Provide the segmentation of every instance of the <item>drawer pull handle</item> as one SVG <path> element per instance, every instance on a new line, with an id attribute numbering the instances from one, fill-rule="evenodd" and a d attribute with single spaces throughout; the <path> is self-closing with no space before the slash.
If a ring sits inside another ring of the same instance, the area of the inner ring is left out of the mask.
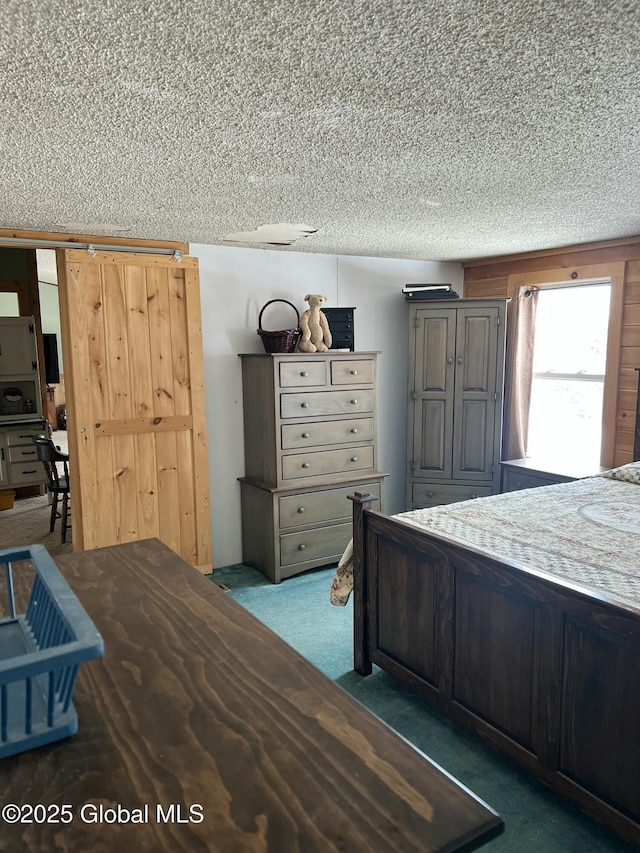
<path id="1" fill-rule="evenodd" d="M 471 497 L 471 499 L 476 499 L 480 496 L 476 494 L 472 494 Z"/>
<path id="2" fill-rule="evenodd" d="M 304 550 L 306 549 L 306 545 L 303 543 L 301 543 L 298 547 L 299 550 Z"/>
<path id="3" fill-rule="evenodd" d="M 358 400 L 356 399 L 352 399 L 351 402 L 352 404 L 356 405 L 358 402 Z"/>
<path id="4" fill-rule="evenodd" d="M 357 456 L 354 456 L 350 458 L 352 462 L 356 462 L 358 461 L 358 457 Z"/>
<path id="5" fill-rule="evenodd" d="M 302 468 L 309 468 L 309 463 L 307 462 L 305 462 L 302 464 Z"/>
<path id="6" fill-rule="evenodd" d="M 358 433 L 358 428 L 352 428 L 351 431 L 351 433 L 356 434 Z"/>
<path id="7" fill-rule="evenodd" d="M 37 469 L 33 469 L 35 470 L 25 470 L 21 473 L 26 474 L 34 474 L 38 473 Z"/>
<path id="8" fill-rule="evenodd" d="M 21 455 L 33 456 L 35 455 L 34 451 L 21 451 Z"/>
<path id="9" fill-rule="evenodd" d="M 310 434 L 307 432 L 306 432 L 302 434 L 302 438 L 306 438 L 305 439 L 310 437 Z"/>
<path id="10" fill-rule="evenodd" d="M 303 402 L 302 404 L 301 402 L 301 407 L 304 408 L 308 408 L 309 405 L 308 402 Z"/>
<path id="11" fill-rule="evenodd" d="M 358 370 L 354 370 L 356 369 L 350 371 L 352 375 L 357 376 L 358 374 Z"/>
<path id="12" fill-rule="evenodd" d="M 305 508 L 302 506 L 298 508 L 297 512 L 302 514 L 303 513 L 305 512 Z"/>
<path id="13" fill-rule="evenodd" d="M 428 491 L 427 493 L 427 497 L 432 498 L 434 493 L 432 491 Z"/>
<path id="14" fill-rule="evenodd" d="M 301 371 L 300 374 L 301 377 L 307 377 L 308 375 L 308 371 Z"/>

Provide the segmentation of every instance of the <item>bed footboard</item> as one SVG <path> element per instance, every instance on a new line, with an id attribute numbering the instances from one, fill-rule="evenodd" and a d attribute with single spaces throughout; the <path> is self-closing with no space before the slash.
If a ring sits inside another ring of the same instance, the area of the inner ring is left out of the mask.
<path id="1" fill-rule="evenodd" d="M 591 595 L 517 565 L 501 561 L 370 510 L 367 496 L 354 496 L 354 669 L 365 676 L 375 663 L 492 745 L 513 757 L 549 786 L 573 798 L 586 812 L 607 823 L 628 841 L 640 844 L 640 727 L 637 710 L 640 705 L 640 611 L 617 605 L 596 594 Z"/>
<path id="2" fill-rule="evenodd" d="M 364 510 L 370 510 L 377 499 L 368 493 L 357 492 L 352 496 L 348 496 L 353 502 L 353 558 L 352 562 L 353 584 L 354 630 L 354 670 L 362 675 L 369 675 L 372 671 L 372 662 L 368 652 L 366 607 L 367 595 L 365 587 L 364 556 L 365 552 L 364 537 Z"/>

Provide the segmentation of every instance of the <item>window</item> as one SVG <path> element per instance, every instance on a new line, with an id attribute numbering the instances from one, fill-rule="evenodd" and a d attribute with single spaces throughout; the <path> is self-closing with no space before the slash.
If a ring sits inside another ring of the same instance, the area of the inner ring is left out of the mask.
<path id="1" fill-rule="evenodd" d="M 14 292 L 0 292 L 0 316 L 5 317 L 15 317 L 19 316 L 18 294 Z"/>
<path id="2" fill-rule="evenodd" d="M 609 282 L 599 282 L 594 284 L 551 287 L 540 286 L 535 325 L 532 392 L 529 419 L 528 454 L 533 457 L 572 459 L 584 461 L 599 460 L 602 437 L 602 415 L 611 286 Z"/>

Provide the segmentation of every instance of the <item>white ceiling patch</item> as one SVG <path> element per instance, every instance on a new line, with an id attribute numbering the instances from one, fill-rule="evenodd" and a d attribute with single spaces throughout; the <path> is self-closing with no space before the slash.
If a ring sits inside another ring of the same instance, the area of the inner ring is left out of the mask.
<path id="1" fill-rule="evenodd" d="M 315 228 L 302 224 L 280 223 L 276 224 L 268 224 L 260 226 L 253 231 L 238 232 L 227 234 L 223 239 L 225 243 L 259 244 L 275 246 L 286 246 L 317 232 Z"/>

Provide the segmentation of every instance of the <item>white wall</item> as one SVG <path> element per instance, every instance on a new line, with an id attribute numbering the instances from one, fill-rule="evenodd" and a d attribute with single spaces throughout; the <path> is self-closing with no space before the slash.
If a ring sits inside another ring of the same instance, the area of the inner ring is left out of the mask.
<path id="1" fill-rule="evenodd" d="M 419 282 L 449 282 L 462 294 L 463 271 L 459 263 L 318 255 L 285 251 L 191 245 L 190 254 L 199 258 L 200 273 L 211 495 L 212 543 L 214 568 L 242 562 L 239 477 L 244 475 L 241 366 L 238 353 L 265 351 L 257 334 L 259 309 L 270 299 L 288 299 L 302 312 L 308 307 L 303 298 L 308 293 L 322 293 L 328 297 L 327 307 L 355 307 L 355 349 L 381 351 L 378 362 L 378 425 L 380 470 L 391 474 L 385 481 L 385 512 L 392 513 L 404 510 L 407 376 L 407 306 L 400 291 L 404 284 Z M 263 329 L 295 328 L 295 314 L 289 307 L 272 305 L 263 314 Z"/>

